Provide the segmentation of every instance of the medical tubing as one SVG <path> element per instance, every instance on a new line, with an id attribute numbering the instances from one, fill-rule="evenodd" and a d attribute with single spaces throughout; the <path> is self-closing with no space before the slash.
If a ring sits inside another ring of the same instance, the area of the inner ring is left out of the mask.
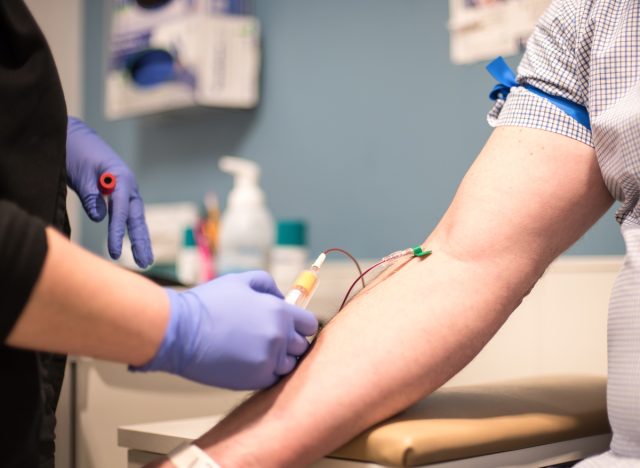
<path id="1" fill-rule="evenodd" d="M 362 279 L 363 281 L 363 288 L 364 286 L 364 276 L 379 266 L 383 264 L 392 259 L 384 259 L 379 261 L 372 266 L 367 269 L 359 275 L 349 288 L 338 310 L 341 311 L 345 305 L 353 289 L 358 282 Z M 397 258 L 399 257 L 394 257 Z"/>
<path id="2" fill-rule="evenodd" d="M 338 310 L 338 313 L 345 306 L 352 291 L 358 281 L 362 279 L 363 285 L 364 288 L 364 276 L 376 268 L 388 262 L 410 255 L 413 257 L 421 257 L 431 255 L 431 250 L 424 251 L 420 245 L 415 247 L 394 252 L 384 257 L 379 261 L 364 271 L 360 275 L 352 284 L 348 290 Z"/>
<path id="3" fill-rule="evenodd" d="M 344 307 L 353 289 L 358 282 L 362 282 L 362 288 L 366 287 L 364 277 L 376 268 L 391 261 L 410 255 L 420 257 L 431 254 L 431 251 L 424 251 L 420 245 L 412 248 L 408 248 L 394 252 L 384 257 L 379 261 L 370 267 L 363 271 L 359 263 L 353 255 L 343 249 L 335 247 L 324 250 L 318 258 L 310 270 L 303 271 L 285 298 L 286 301 L 300 306 L 304 308 L 310 300 L 317 286 L 317 274 L 327 254 L 334 252 L 339 252 L 351 259 L 358 269 L 359 274 L 355 281 L 351 284 L 338 310 L 339 312 Z M 315 279 L 307 285 L 307 281 L 298 284 L 300 279 L 304 275 L 312 275 Z"/>
<path id="4" fill-rule="evenodd" d="M 350 258 L 356 266 L 358 270 L 359 274 L 358 279 L 356 282 L 356 284 L 358 280 L 362 280 L 362 284 L 365 288 L 364 275 L 361 268 L 361 267 L 358 262 L 353 255 L 346 251 L 346 250 L 339 248 L 330 248 L 323 251 L 325 255 L 332 252 L 338 252 L 343 254 Z"/>

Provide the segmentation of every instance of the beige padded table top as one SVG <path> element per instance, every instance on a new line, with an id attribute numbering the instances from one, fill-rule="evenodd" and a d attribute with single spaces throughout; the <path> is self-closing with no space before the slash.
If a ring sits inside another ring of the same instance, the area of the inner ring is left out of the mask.
<path id="1" fill-rule="evenodd" d="M 364 462 L 366 466 L 416 466 L 479 457 L 490 454 L 504 455 L 533 447 L 545 447 L 566 441 L 587 440 L 610 432 L 606 410 L 606 381 L 604 377 L 575 376 L 571 377 L 550 377 L 505 381 L 488 384 L 440 389 L 402 413 L 369 429 L 330 455 L 332 459 L 339 458 Z M 141 424 L 121 427 L 118 431 L 119 445 L 139 453 L 146 453 L 145 462 L 152 459 L 151 455 L 166 454 L 182 442 L 194 440 L 218 422 L 219 416 Z M 339 466 L 327 460 L 324 466 Z M 591 447 L 599 451 L 605 447 Z M 481 466 L 497 466 L 489 463 Z"/>
<path id="2" fill-rule="evenodd" d="M 387 465 L 412 466 L 514 450 L 610 432 L 606 409 L 606 379 L 602 377 L 577 376 L 526 379 L 471 386 L 442 388 L 399 415 L 371 428 L 334 452 L 332 456 Z"/>

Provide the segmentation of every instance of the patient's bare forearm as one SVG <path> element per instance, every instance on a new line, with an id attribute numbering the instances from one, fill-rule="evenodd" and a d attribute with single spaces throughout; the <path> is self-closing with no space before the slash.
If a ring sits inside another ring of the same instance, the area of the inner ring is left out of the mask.
<path id="1" fill-rule="evenodd" d="M 602 182 L 592 148 L 552 133 L 518 128 L 497 129 L 477 161 L 467 175 L 448 212 L 424 245 L 434 252 L 424 260 L 415 259 L 354 300 L 320 335 L 315 347 L 293 375 L 275 387 L 254 397 L 197 442 L 223 467 L 266 466 L 303 466 L 326 454 L 376 422 L 398 412 L 442 385 L 474 357 L 519 304 L 549 263 L 589 228 L 613 202 Z"/>
<path id="2" fill-rule="evenodd" d="M 257 397 L 202 440 L 204 446 L 215 444 L 211 455 L 223 466 L 301 466 L 323 455 L 376 422 L 392 415 L 443 384 L 473 357 L 500 326 L 517 303 L 515 299 L 494 300 L 495 289 L 512 286 L 480 266 L 468 265 L 436 250 L 431 258 L 411 263 L 370 292 L 360 297 L 325 329 L 314 349 L 286 385 Z M 259 446 L 250 441 L 261 440 Z"/>

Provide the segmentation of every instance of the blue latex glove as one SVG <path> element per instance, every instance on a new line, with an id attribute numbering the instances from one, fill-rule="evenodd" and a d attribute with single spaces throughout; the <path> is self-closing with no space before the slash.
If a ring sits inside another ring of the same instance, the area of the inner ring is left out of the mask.
<path id="1" fill-rule="evenodd" d="M 78 195 L 88 216 L 95 222 L 103 220 L 107 212 L 107 207 L 98 188 L 98 181 L 101 174 L 105 172 L 113 173 L 116 177 L 116 187 L 109 200 L 108 252 L 113 259 L 120 258 L 126 225 L 131 242 L 134 259 L 140 267 L 145 268 L 153 263 L 153 257 L 149 235 L 144 216 L 144 208 L 134 174 L 113 150 L 90 128 L 82 121 L 70 116 L 68 120 L 66 151 L 66 166 L 69 185 Z"/>
<path id="2" fill-rule="evenodd" d="M 243 390 L 264 388 L 272 385 L 282 376 L 292 371 L 296 365 L 298 357 L 306 351 L 309 345 L 304 337 L 312 335 L 317 331 L 317 320 L 310 312 L 285 302 L 270 275 L 261 270 L 237 274 L 229 274 L 185 292 L 178 292 L 167 289 L 170 301 L 170 317 L 164 338 L 154 358 L 142 367 L 129 367 L 135 371 L 167 371 L 201 383 L 232 389 Z"/>

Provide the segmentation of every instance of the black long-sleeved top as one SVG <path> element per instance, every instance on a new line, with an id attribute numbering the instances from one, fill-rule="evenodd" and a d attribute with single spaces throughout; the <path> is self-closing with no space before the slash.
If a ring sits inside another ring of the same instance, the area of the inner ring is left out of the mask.
<path id="1" fill-rule="evenodd" d="M 0 368 L 0 417 L 4 429 L 0 442 L 1 466 L 32 467 L 38 464 L 38 442 L 43 403 L 43 391 L 39 368 L 41 364 L 38 353 L 8 347 L 3 344 L 23 309 L 39 276 L 46 255 L 47 247 L 44 229 L 48 224 L 68 233 L 65 205 L 66 191 L 65 152 L 67 119 L 64 98 L 54 62 L 46 42 L 31 14 L 21 0 L 0 0 Z"/>
<path id="2" fill-rule="evenodd" d="M 42 223 L 53 224 L 62 229 L 66 221 L 65 201 L 66 191 L 65 152 L 67 119 L 64 99 L 54 62 L 45 40 L 26 7 L 19 0 L 3 0 L 0 4 L 0 218 L 0 262 L 3 266 L 0 273 L 0 296 L 3 310 L 0 325 L 0 337 L 5 338 L 27 299 L 30 291 L 29 283 L 33 284 L 44 254 L 43 237 L 30 233 L 37 225 L 42 231 Z"/>

